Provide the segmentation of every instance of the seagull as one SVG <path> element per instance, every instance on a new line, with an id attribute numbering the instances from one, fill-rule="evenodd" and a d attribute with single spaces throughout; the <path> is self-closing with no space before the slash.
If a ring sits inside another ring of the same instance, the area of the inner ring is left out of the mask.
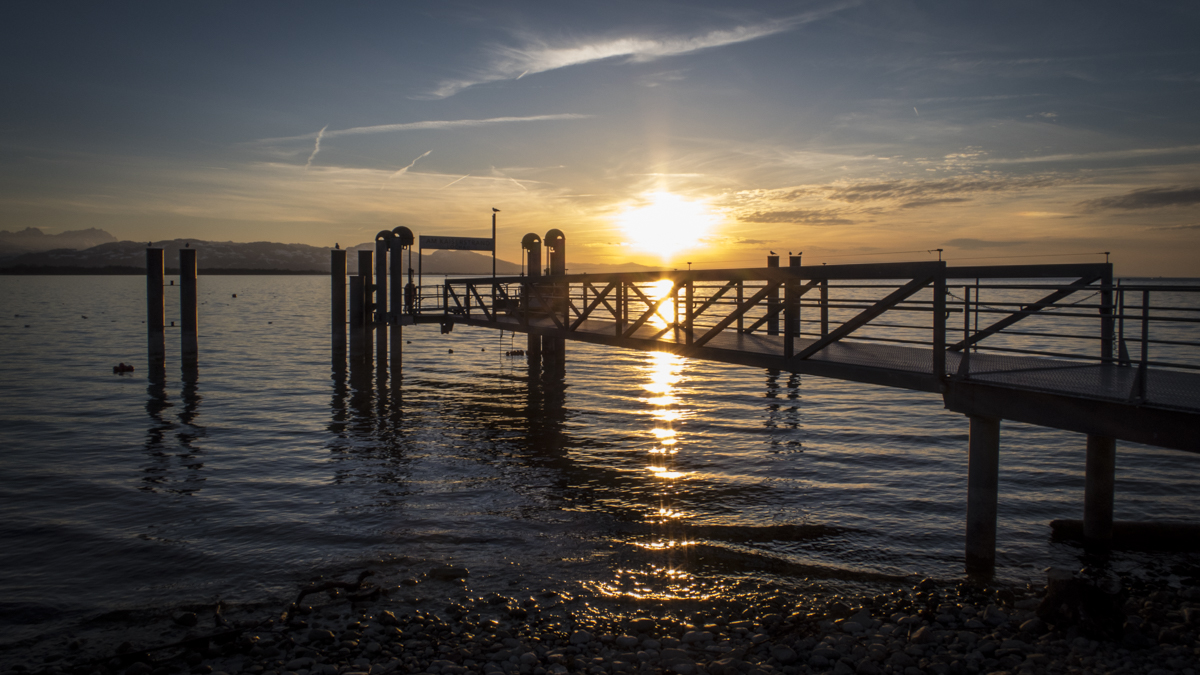
<path id="1" fill-rule="evenodd" d="M 777 255 L 775 251 L 771 250 L 770 252 L 769 250 L 770 255 Z"/>
<path id="2" fill-rule="evenodd" d="M 494 212 L 499 212 L 500 210 L 496 208 L 493 207 L 492 210 Z"/>
<path id="3" fill-rule="evenodd" d="M 335 243 L 335 250 L 340 250 L 340 245 L 337 243 Z"/>
<path id="4" fill-rule="evenodd" d="M 185 248 L 190 248 L 190 242 L 186 243 L 185 244 Z"/>

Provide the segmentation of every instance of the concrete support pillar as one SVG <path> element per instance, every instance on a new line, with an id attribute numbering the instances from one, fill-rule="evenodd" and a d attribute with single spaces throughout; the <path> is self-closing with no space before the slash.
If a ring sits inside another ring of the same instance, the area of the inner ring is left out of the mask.
<path id="1" fill-rule="evenodd" d="M 986 417 L 969 416 L 970 423 L 969 442 L 966 544 L 965 556 L 967 573 L 976 576 L 990 577 L 994 573 L 996 544 L 997 520 L 1000 420 Z"/>
<path id="2" fill-rule="evenodd" d="M 336 249 L 331 251 L 331 318 L 332 346 L 334 350 L 346 350 L 346 313 L 347 309 L 346 286 L 346 250 Z"/>
<path id="3" fill-rule="evenodd" d="M 183 368 L 195 368 L 198 364 L 198 313 L 197 290 L 197 249 L 185 248 L 179 250 L 180 278 L 181 349 L 181 364 Z"/>
<path id="4" fill-rule="evenodd" d="M 147 271 L 146 275 L 147 291 L 147 317 L 146 321 L 148 340 L 148 358 L 151 368 L 162 368 L 165 363 L 165 334 L 164 267 L 164 249 L 149 247 L 147 251 Z"/>
<path id="5" fill-rule="evenodd" d="M 1116 446 L 1114 438 L 1088 434 L 1087 442 L 1085 496 L 1083 525 L 1085 544 L 1092 548 L 1106 550 L 1111 547 L 1113 532 Z"/>

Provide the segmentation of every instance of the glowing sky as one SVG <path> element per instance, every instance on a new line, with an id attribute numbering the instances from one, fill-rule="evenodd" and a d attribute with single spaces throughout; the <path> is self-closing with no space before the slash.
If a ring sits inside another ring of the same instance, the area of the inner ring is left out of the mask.
<path id="1" fill-rule="evenodd" d="M 7 9 L 0 42 L 4 104 L 0 109 L 0 229 L 42 228 L 50 233 L 98 226 L 123 239 L 267 240 L 325 245 L 365 242 L 378 230 L 404 224 L 419 233 L 488 236 L 492 206 L 500 209 L 500 257 L 517 261 L 521 234 L 557 227 L 567 232 L 570 260 L 726 267 L 761 264 L 767 249 L 804 251 L 805 264 L 929 259 L 940 246 L 953 263 L 1103 261 L 1095 252 L 1112 251 L 1118 274 L 1200 276 L 1200 7 L 1195 2 L 1125 3 L 1081 2 L 887 2 L 335 3 L 25 3 Z"/>

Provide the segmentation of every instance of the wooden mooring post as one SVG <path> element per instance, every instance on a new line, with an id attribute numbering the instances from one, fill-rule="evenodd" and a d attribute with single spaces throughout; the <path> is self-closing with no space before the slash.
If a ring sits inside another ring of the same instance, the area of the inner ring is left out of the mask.
<path id="1" fill-rule="evenodd" d="M 343 352 L 346 348 L 346 319 L 347 305 L 346 290 L 347 281 L 346 258 L 346 251 L 341 249 L 335 249 L 331 252 L 331 318 L 332 346 L 335 352 Z"/>
<path id="2" fill-rule="evenodd" d="M 166 354 L 165 339 L 164 259 L 164 252 L 163 248 L 147 247 L 147 317 L 146 321 L 148 340 L 148 359 L 151 370 L 164 367 Z"/>
<path id="3" fill-rule="evenodd" d="M 179 249 L 180 281 L 181 346 L 181 366 L 185 369 L 195 369 L 198 365 L 198 313 L 197 290 L 197 250 L 190 248 Z"/>

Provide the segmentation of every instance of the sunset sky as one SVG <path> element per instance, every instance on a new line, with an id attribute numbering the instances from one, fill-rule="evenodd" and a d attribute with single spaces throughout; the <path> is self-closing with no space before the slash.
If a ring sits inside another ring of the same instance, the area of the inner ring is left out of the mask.
<path id="1" fill-rule="evenodd" d="M 133 240 L 182 238 L 348 245 L 368 241 L 379 230 L 405 224 L 419 234 L 488 236 L 492 207 L 499 208 L 499 256 L 517 262 L 521 235 L 560 227 L 567 235 L 569 260 L 725 267 L 760 265 L 767 251 L 803 251 L 805 264 L 936 259 L 936 247 L 953 263 L 1101 261 L 1108 250 L 1122 275 L 1200 276 L 1200 3 L 888 2 L 771 2 L 107 3 L 24 3 L 6 10 L 2 36 L 4 105 L 0 107 L 0 229 L 42 228 L 51 233 L 94 226 Z"/>

